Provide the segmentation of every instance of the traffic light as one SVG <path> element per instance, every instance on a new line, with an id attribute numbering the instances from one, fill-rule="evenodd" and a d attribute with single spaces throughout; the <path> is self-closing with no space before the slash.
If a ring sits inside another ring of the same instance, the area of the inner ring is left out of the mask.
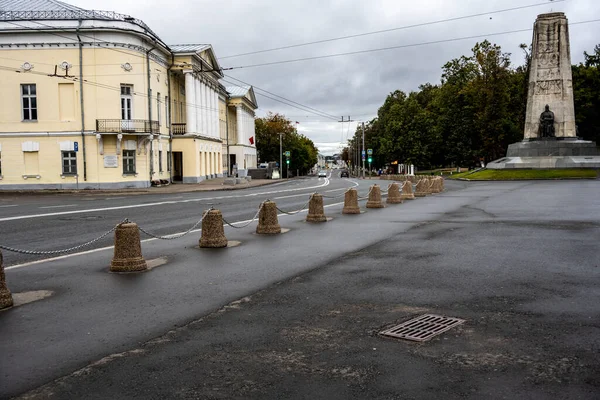
<path id="1" fill-rule="evenodd" d="M 372 162 L 372 158 L 370 156 L 368 159 L 369 164 L 370 163 Z"/>
<path id="2" fill-rule="evenodd" d="M 289 159 L 286 159 L 286 164 L 290 165 L 288 164 L 290 163 Z"/>

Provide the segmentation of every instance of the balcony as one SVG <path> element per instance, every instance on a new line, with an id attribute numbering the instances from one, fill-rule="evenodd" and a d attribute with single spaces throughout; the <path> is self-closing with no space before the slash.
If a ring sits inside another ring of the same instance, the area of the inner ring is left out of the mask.
<path id="1" fill-rule="evenodd" d="M 172 127 L 172 131 L 173 135 L 182 135 L 186 134 L 186 123 L 173 123 L 171 125 Z"/>
<path id="2" fill-rule="evenodd" d="M 160 125 L 158 121 L 145 120 L 139 119 L 126 120 L 116 119 L 96 119 L 96 131 L 106 133 L 160 133 Z"/>

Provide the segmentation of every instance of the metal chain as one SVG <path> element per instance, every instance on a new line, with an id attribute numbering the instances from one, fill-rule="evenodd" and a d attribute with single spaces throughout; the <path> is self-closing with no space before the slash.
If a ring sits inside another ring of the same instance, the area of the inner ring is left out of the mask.
<path id="1" fill-rule="evenodd" d="M 240 226 L 234 225 L 223 218 L 222 217 L 223 222 L 232 228 L 234 228 L 239 229 L 244 228 L 251 224 L 258 216 L 259 215 L 264 203 L 265 202 L 261 203 L 259 208 L 257 212 L 254 217 L 245 224 Z"/>
<path id="2" fill-rule="evenodd" d="M 339 198 L 345 196 L 346 193 L 350 188 L 346 190 L 347 191 L 339 195 L 331 196 L 326 195 L 322 194 L 321 196 L 324 198 L 329 199 L 334 199 Z"/>
<path id="3" fill-rule="evenodd" d="M 115 231 L 118 226 L 129 221 L 127 218 L 120 223 L 116 225 L 110 230 L 98 237 L 94 239 L 80 245 L 65 249 L 49 251 L 27 250 L 20 249 L 14 248 L 8 246 L 0 245 L 0 249 L 23 254 L 34 255 L 48 255 L 68 253 L 89 246 L 102 239 L 111 233 Z"/>
<path id="4" fill-rule="evenodd" d="M 363 200 L 368 199 L 369 196 L 373 188 L 374 187 L 370 187 L 369 192 L 363 197 L 358 197 L 357 201 L 358 200 Z"/>
<path id="5" fill-rule="evenodd" d="M 288 215 L 294 215 L 300 212 L 306 208 L 309 204 L 310 202 L 310 198 L 309 201 L 306 203 L 299 209 L 298 210 L 289 212 L 281 209 L 278 207 L 276 207 L 278 211 Z M 312 194 L 311 197 L 312 199 Z"/>
<path id="6" fill-rule="evenodd" d="M 152 233 L 145 230 L 139 226 L 137 227 L 140 231 L 148 236 L 152 237 L 156 239 L 165 240 L 171 240 L 180 238 L 188 234 L 196 228 L 202 222 L 208 211 L 205 211 L 199 221 L 198 221 L 191 227 L 186 231 L 182 233 L 162 236 L 156 235 Z"/>

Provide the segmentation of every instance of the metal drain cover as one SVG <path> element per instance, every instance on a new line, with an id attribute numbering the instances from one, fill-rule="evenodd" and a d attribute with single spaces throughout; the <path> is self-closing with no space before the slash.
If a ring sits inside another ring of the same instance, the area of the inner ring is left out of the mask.
<path id="1" fill-rule="evenodd" d="M 448 317 L 430 314 L 425 314 L 388 329 L 380 332 L 380 335 L 420 342 L 426 341 L 448 330 L 465 322 L 466 321 L 458 318 Z"/>

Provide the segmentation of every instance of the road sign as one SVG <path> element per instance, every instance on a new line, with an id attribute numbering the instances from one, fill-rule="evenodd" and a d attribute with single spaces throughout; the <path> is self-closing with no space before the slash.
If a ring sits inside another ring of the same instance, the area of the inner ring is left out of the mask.
<path id="1" fill-rule="evenodd" d="M 361 150 L 363 151 L 361 152 L 363 159 L 365 156 L 365 150 Z"/>
<path id="2" fill-rule="evenodd" d="M 367 149 L 367 153 L 368 155 L 372 155 L 373 154 L 373 150 L 371 149 Z"/>
<path id="3" fill-rule="evenodd" d="M 284 156 L 289 158 L 291 154 L 291 152 L 289 151 L 285 151 Z"/>
<path id="4" fill-rule="evenodd" d="M 366 159 L 364 155 L 362 157 L 362 161 L 366 161 L 364 160 Z"/>
<path id="5" fill-rule="evenodd" d="M 77 152 L 78 152 L 78 142 L 74 142 L 74 151 Z"/>

